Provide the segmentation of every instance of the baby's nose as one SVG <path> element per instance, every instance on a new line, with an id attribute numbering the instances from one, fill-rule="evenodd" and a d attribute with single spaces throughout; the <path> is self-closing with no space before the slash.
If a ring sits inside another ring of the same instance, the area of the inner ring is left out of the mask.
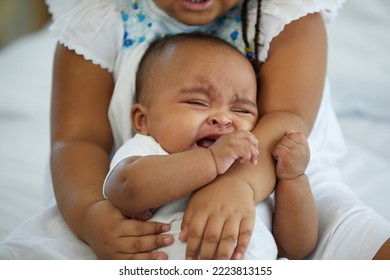
<path id="1" fill-rule="evenodd" d="M 210 117 L 208 122 L 209 122 L 210 125 L 220 127 L 227 127 L 231 125 L 232 123 L 231 117 L 230 119 L 227 114 L 222 113 L 218 113 Z"/>

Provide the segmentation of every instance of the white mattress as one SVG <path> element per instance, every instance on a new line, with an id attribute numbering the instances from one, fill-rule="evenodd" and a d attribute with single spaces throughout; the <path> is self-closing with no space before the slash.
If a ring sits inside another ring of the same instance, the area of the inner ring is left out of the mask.
<path id="1" fill-rule="evenodd" d="M 390 19 L 387 15 L 390 11 L 390 2 L 385 0 L 373 0 L 368 2 L 364 0 L 354 0 L 346 3 L 339 16 L 329 27 L 329 72 L 335 107 L 343 129 L 350 152 L 347 158 L 340 164 L 344 178 L 362 199 L 390 221 L 390 109 L 390 56 L 387 52 L 390 48 Z M 14 227 L 41 210 L 45 204 L 45 196 L 44 183 L 47 172 L 49 149 L 49 112 L 52 57 L 56 43 L 46 29 L 40 32 L 22 38 L 0 51 L 0 215 L 0 239 L 10 232 Z"/>

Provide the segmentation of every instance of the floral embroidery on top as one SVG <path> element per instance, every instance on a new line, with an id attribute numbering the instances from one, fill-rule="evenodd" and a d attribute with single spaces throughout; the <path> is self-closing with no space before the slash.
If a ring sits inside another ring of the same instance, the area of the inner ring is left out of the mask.
<path id="1" fill-rule="evenodd" d="M 157 9 L 152 0 L 141 1 L 133 0 L 116 0 L 117 8 L 121 15 L 124 26 L 123 44 L 123 48 L 129 48 L 134 47 L 144 42 L 150 42 L 157 38 L 164 36 L 168 34 L 173 34 L 185 32 L 201 32 L 211 34 L 227 41 L 237 48 L 249 58 L 253 57 L 253 53 L 252 49 L 246 49 L 244 46 L 241 33 L 241 11 L 239 6 L 235 6 L 227 13 L 208 25 L 200 26 L 190 26 L 182 24 L 171 18 L 167 17 L 163 21 L 155 10 Z"/>
<path id="2" fill-rule="evenodd" d="M 142 5 L 139 5 L 138 1 L 134 0 L 129 0 L 121 1 L 117 0 L 116 3 L 121 15 L 122 20 L 124 25 L 123 47 L 127 48 L 138 45 L 148 39 L 150 40 L 154 38 L 153 34 L 158 36 L 159 32 L 156 30 L 152 30 L 155 24 L 153 19 L 149 16 L 144 13 Z"/>

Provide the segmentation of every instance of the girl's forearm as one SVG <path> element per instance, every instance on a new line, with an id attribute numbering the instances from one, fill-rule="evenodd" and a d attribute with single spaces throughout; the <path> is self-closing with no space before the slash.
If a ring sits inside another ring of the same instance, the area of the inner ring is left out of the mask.
<path id="1" fill-rule="evenodd" d="M 71 141 L 61 141 L 53 143 L 51 158 L 51 168 L 53 184 L 58 207 L 65 220 L 75 234 L 81 239 L 85 241 L 85 238 L 83 234 L 84 218 L 89 207 L 96 202 L 103 200 L 102 191 L 102 185 L 109 166 L 109 160 L 107 152 L 99 147 L 99 146 L 87 141 L 73 140 Z"/>
<path id="2" fill-rule="evenodd" d="M 114 86 L 112 75 L 108 72 L 58 43 L 53 68 L 53 79 L 51 105 L 51 172 L 53 185 L 59 210 L 72 231 L 81 239 L 85 241 L 83 230 L 85 226 L 84 219 L 88 211 L 93 204 L 104 199 L 102 193 L 102 184 L 109 167 L 109 156 L 113 143 L 110 125 L 108 120 L 107 113 Z"/>
<path id="3" fill-rule="evenodd" d="M 261 116 L 257 125 L 253 132 L 259 141 L 259 162 L 257 166 L 237 166 L 238 175 L 245 179 L 248 184 L 254 189 L 254 201 L 258 203 L 268 197 L 275 187 L 276 178 L 275 173 L 275 165 L 272 155 L 272 151 L 277 142 L 289 131 L 296 131 L 301 132 L 308 136 L 314 124 L 321 101 L 326 67 L 326 37 L 324 25 L 321 15 L 317 13 L 306 16 L 287 25 L 283 31 L 273 39 L 266 63 L 262 64 L 259 70 L 259 84 L 258 105 Z"/>
<path id="4" fill-rule="evenodd" d="M 130 158 L 121 162 L 113 171 L 106 182 L 106 192 L 109 199 L 113 204 L 128 213 L 138 213 L 151 208 L 157 207 L 175 200 L 205 185 L 215 179 L 217 175 L 215 163 L 212 155 L 209 149 L 200 148 L 195 150 L 167 155 L 162 156 L 156 155 L 134 158 Z"/>

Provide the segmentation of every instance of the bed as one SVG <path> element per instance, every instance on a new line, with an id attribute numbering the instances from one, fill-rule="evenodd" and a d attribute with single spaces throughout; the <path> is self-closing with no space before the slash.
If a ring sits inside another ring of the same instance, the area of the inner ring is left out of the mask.
<path id="1" fill-rule="evenodd" d="M 348 1 L 334 22 L 328 26 L 329 36 L 329 61 L 328 70 L 332 88 L 333 100 L 349 149 L 349 155 L 339 164 L 344 178 L 361 199 L 390 221 L 390 149 L 388 145 L 390 141 L 390 57 L 388 53 L 390 46 L 390 19 L 387 15 L 390 11 L 390 2 L 385 0 L 374 0 L 369 2 L 362 0 Z M 19 224 L 44 209 L 50 197 L 49 191 L 45 189 L 45 182 L 48 178 L 49 138 L 49 113 L 52 59 L 56 43 L 46 28 L 38 32 L 21 38 L 0 51 L 0 156 L 1 160 L 0 177 L 0 240 Z"/>

